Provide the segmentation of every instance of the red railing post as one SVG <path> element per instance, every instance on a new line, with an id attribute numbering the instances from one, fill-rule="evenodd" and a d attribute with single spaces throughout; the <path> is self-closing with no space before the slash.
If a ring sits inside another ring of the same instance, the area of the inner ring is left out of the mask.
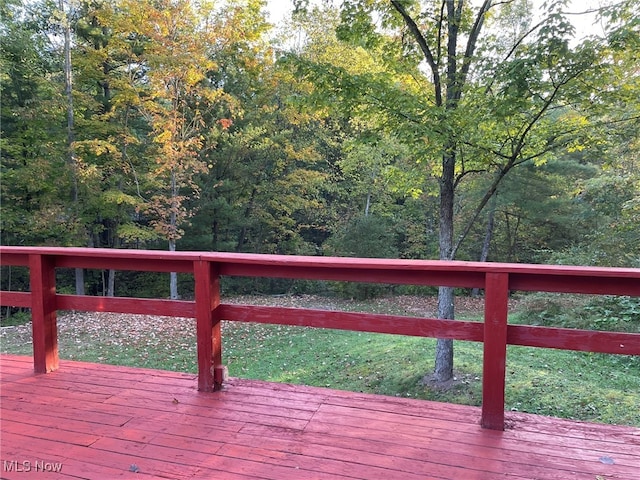
<path id="1" fill-rule="evenodd" d="M 226 377 L 226 369 L 222 364 L 221 324 L 219 319 L 213 314 L 220 301 L 219 276 L 216 271 L 216 265 L 207 261 L 199 260 L 194 262 L 195 298 L 196 302 L 197 346 L 198 368 L 198 390 L 208 392 L 220 389 Z"/>
<path id="2" fill-rule="evenodd" d="M 55 263 L 51 257 L 37 254 L 29 254 L 29 263 L 31 298 L 32 333 L 33 345 L 34 369 L 35 373 L 47 373 L 58 369 L 59 365 L 56 313 Z"/>
<path id="3" fill-rule="evenodd" d="M 509 273 L 487 273 L 485 280 L 485 303 L 484 336 L 482 410 L 482 417 L 481 421 L 482 427 L 497 430 L 504 430 L 505 379 L 506 361 L 507 327 L 509 280 Z"/>

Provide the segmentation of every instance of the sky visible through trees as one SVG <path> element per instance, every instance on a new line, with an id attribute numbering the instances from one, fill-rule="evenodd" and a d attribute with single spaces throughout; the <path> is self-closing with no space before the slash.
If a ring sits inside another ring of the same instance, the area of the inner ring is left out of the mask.
<path id="1" fill-rule="evenodd" d="M 571 0 L 568 4 L 566 11 L 573 13 L 570 17 L 572 23 L 575 27 L 579 39 L 588 32 L 601 28 L 597 23 L 596 16 L 592 13 L 585 13 L 591 11 L 600 6 L 601 2 L 597 0 Z M 294 9 L 293 0 L 267 0 L 266 7 L 269 16 L 269 20 L 276 26 L 280 25 L 290 16 Z M 533 0 L 532 3 L 536 9 L 540 9 L 543 2 L 540 0 Z M 310 2 L 313 4 L 322 4 L 320 0 Z"/>

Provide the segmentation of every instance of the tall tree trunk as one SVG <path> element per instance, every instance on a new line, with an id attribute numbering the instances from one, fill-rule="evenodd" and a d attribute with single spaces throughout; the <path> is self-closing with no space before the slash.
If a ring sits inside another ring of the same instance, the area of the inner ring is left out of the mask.
<path id="1" fill-rule="evenodd" d="M 430 47 L 428 38 L 423 35 L 418 24 L 407 11 L 405 2 L 398 0 L 390 0 L 391 4 L 401 16 L 423 54 L 427 64 L 431 71 L 436 106 L 443 107 L 447 113 L 452 113 L 458 108 L 472 63 L 478 39 L 484 23 L 485 16 L 493 4 L 493 0 L 484 0 L 476 16 L 475 21 L 467 38 L 466 48 L 462 56 L 458 51 L 458 38 L 463 16 L 465 0 L 442 0 L 441 5 L 441 13 L 438 27 L 440 35 L 446 27 L 446 69 L 443 82 L 440 67 L 440 49 L 445 36 L 439 35 L 435 48 Z M 443 169 L 440 185 L 440 220 L 439 247 L 441 260 L 450 260 L 454 258 L 456 249 L 453 242 L 454 227 L 453 222 L 455 184 L 456 136 L 453 132 L 444 142 Z M 434 377 L 435 381 L 446 381 L 453 377 L 453 341 L 439 339 L 437 343 Z M 441 287 L 439 291 L 438 307 L 438 317 L 442 319 L 454 319 L 454 289 L 449 287 Z"/>
<path id="2" fill-rule="evenodd" d="M 171 184 L 172 206 L 170 214 L 171 237 L 169 239 L 169 251 L 174 252 L 176 249 L 176 241 L 175 239 L 177 235 L 177 202 L 178 188 L 177 183 L 176 174 L 173 170 L 171 173 Z M 178 289 L 177 272 L 170 272 L 170 298 L 174 300 L 179 298 Z"/>
<path id="3" fill-rule="evenodd" d="M 72 88 L 73 83 L 72 74 L 71 51 L 71 28 L 70 21 L 65 12 L 64 0 L 59 0 L 58 7 L 63 17 L 64 27 L 64 65 L 65 93 L 67 101 L 67 160 L 71 170 L 72 178 L 72 190 L 71 194 L 74 207 L 77 212 L 78 206 L 78 185 L 74 146 L 74 116 Z M 77 295 L 85 295 L 84 282 L 84 270 L 80 268 L 75 268 L 75 289 Z"/>
<path id="4" fill-rule="evenodd" d="M 237 239 L 236 248 L 236 252 L 241 252 L 246 238 L 247 228 L 246 224 L 249 220 L 250 215 L 253 209 L 254 204 L 257 193 L 257 187 L 254 186 L 249 200 L 245 209 L 244 216 L 245 222 L 240 229 Z"/>
<path id="5" fill-rule="evenodd" d="M 109 271 L 108 269 L 107 286 L 107 297 L 111 297 L 115 296 L 115 274 L 116 270 L 111 269 Z"/>
<path id="6" fill-rule="evenodd" d="M 178 286 L 177 273 L 172 271 L 170 274 L 170 297 L 173 301 L 179 298 L 178 290 Z M 169 242 L 169 250 L 173 252 L 176 250 L 176 242 L 172 238 Z"/>
<path id="7" fill-rule="evenodd" d="M 508 244 L 507 257 L 508 261 L 514 261 L 517 243 L 517 238 L 521 217 L 518 215 L 511 215 L 507 212 L 505 212 L 505 220 L 507 236 L 507 246 Z M 512 228 L 511 216 L 515 217 L 515 224 Z"/>
<path id="8" fill-rule="evenodd" d="M 370 190 L 367 194 L 366 200 L 365 211 L 365 217 L 368 217 L 369 215 L 370 208 L 371 202 L 371 192 Z"/>
<path id="9" fill-rule="evenodd" d="M 453 251 L 454 225 L 453 219 L 454 205 L 454 182 L 456 155 L 454 145 L 448 145 L 443 156 L 443 171 L 440 183 L 440 210 L 439 247 L 441 260 L 451 260 Z M 434 381 L 443 382 L 450 380 L 453 376 L 453 341 L 449 339 L 437 339 L 434 374 Z M 452 287 L 440 286 L 438 297 L 438 319 L 454 319 L 454 291 Z"/>
<path id="10" fill-rule="evenodd" d="M 443 168 L 440 183 L 440 218 L 439 247 L 441 260 L 452 260 L 454 255 L 454 210 L 455 188 L 456 144 L 455 138 L 450 137 L 444 144 L 442 163 Z M 445 110 L 450 113 L 457 108 L 461 92 L 463 77 L 458 70 L 457 43 L 463 1 L 446 0 L 447 20 L 447 60 L 446 73 Z M 434 380 L 438 382 L 445 382 L 453 378 L 453 366 L 454 356 L 453 341 L 449 339 L 438 339 L 436 345 Z M 438 300 L 438 319 L 454 319 L 454 287 L 440 286 Z"/>
<path id="11" fill-rule="evenodd" d="M 211 224 L 211 234 L 212 238 L 211 247 L 212 251 L 218 251 L 219 228 L 219 223 L 217 219 L 217 216 L 215 208 L 214 211 L 214 217 Z"/>
<path id="12" fill-rule="evenodd" d="M 107 286 L 107 297 L 111 297 L 115 296 L 115 282 L 116 270 L 112 269 L 108 269 Z M 119 249 L 120 243 L 118 238 L 116 234 L 113 244 L 113 248 Z"/>
<path id="13" fill-rule="evenodd" d="M 8 274 L 7 283 L 8 281 L 7 290 L 11 292 L 12 286 L 12 270 L 10 265 L 8 266 L 7 267 L 7 276 Z M 11 311 L 11 307 L 7 305 L 5 308 L 5 318 L 9 318 Z"/>
<path id="14" fill-rule="evenodd" d="M 59 0 L 59 8 L 64 20 L 64 53 L 65 93 L 67 101 L 67 160 L 71 168 L 72 176 L 72 198 L 75 204 L 78 202 L 78 189 L 74 145 L 74 116 L 72 88 L 73 86 L 72 67 L 71 54 L 71 27 L 69 19 L 65 12 L 64 4 L 64 0 Z"/>
<path id="15" fill-rule="evenodd" d="M 495 215 L 497 200 L 497 192 L 492 197 L 490 202 L 487 223 L 482 249 L 479 258 L 479 262 L 486 262 L 489 254 L 494 229 L 495 219 Z M 479 288 L 475 287 L 472 291 L 472 296 L 475 297 L 479 296 Z"/>
<path id="16" fill-rule="evenodd" d="M 453 377 L 453 370 L 454 354 L 453 341 L 450 339 L 437 339 L 436 346 L 435 365 L 433 377 L 436 382 L 445 382 L 449 380 Z M 440 287 L 438 295 L 438 319 L 454 319 L 454 289 L 450 287 Z"/>

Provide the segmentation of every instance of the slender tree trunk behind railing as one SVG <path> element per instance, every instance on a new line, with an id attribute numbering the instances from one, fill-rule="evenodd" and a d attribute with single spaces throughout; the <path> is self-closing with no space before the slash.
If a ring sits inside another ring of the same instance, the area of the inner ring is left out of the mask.
<path id="1" fill-rule="evenodd" d="M 453 360 L 454 355 L 453 340 L 449 339 L 437 339 L 436 345 L 435 364 L 433 375 L 433 379 L 437 382 L 444 382 L 450 380 L 453 376 Z M 450 287 L 440 287 L 438 297 L 438 319 L 454 319 L 454 289 Z"/>
<path id="2" fill-rule="evenodd" d="M 71 194 L 74 207 L 77 214 L 79 195 L 78 181 L 77 174 L 77 168 L 74 147 L 74 116 L 73 83 L 71 53 L 71 25 L 69 17 L 65 12 L 65 7 L 64 0 L 59 0 L 58 7 L 63 18 L 64 40 L 64 74 L 65 92 L 67 103 L 67 162 L 70 168 L 72 179 L 72 190 Z M 77 295 L 84 295 L 85 291 L 84 284 L 84 270 L 80 268 L 75 268 L 75 289 Z"/>
<path id="3" fill-rule="evenodd" d="M 107 286 L 107 296 L 112 297 L 115 295 L 115 279 L 116 271 L 112 269 L 110 269 L 109 271 L 108 269 Z"/>
<path id="4" fill-rule="evenodd" d="M 452 260 L 455 253 L 453 249 L 454 227 L 453 217 L 454 193 L 454 168 L 456 159 L 455 146 L 451 144 L 446 147 L 443 157 L 443 173 L 440 182 L 439 233 L 440 260 Z M 436 345 L 435 365 L 433 379 L 437 382 L 447 382 L 453 377 L 453 368 L 454 354 L 453 341 L 449 339 L 438 339 Z M 454 319 L 454 288 L 446 286 L 440 286 L 438 296 L 438 319 Z"/>
<path id="5" fill-rule="evenodd" d="M 174 252 L 176 251 L 176 242 L 178 226 L 177 215 L 178 203 L 177 205 L 178 188 L 176 174 L 175 170 L 171 170 L 171 201 L 170 222 L 170 227 L 171 235 L 168 241 L 169 251 Z M 178 280 L 176 272 L 170 272 L 170 298 L 174 300 L 179 298 L 178 287 Z"/>
<path id="6" fill-rule="evenodd" d="M 487 223 L 483 245 L 479 260 L 481 262 L 487 261 L 493 236 L 493 233 L 495 221 L 495 215 L 497 200 L 497 192 L 492 197 L 489 208 Z M 472 291 L 471 296 L 475 297 L 479 296 L 480 292 L 480 288 L 474 288 Z"/>
<path id="7" fill-rule="evenodd" d="M 178 280 L 176 272 L 170 272 L 170 298 L 174 300 L 179 298 L 178 287 Z M 175 240 L 171 239 L 169 241 L 169 251 L 176 252 L 176 244 Z"/>

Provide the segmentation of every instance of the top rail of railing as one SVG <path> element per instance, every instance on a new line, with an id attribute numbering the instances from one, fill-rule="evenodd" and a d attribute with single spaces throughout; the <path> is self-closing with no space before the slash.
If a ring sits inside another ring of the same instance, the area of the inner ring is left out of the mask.
<path id="1" fill-rule="evenodd" d="M 144 271 L 193 273 L 193 262 L 202 261 L 217 264 L 220 275 L 356 281 L 379 283 L 451 286 L 464 288 L 483 287 L 486 273 L 509 273 L 509 290 L 618 295 L 640 295 L 640 269 L 577 266 L 455 261 L 392 259 L 308 256 L 251 254 L 218 252 L 170 252 L 162 251 L 61 247 L 26 247 L 0 246 L 0 264 L 5 265 L 28 266 L 28 256 L 35 254 L 55 258 L 55 266 L 61 268 L 87 268 Z"/>

